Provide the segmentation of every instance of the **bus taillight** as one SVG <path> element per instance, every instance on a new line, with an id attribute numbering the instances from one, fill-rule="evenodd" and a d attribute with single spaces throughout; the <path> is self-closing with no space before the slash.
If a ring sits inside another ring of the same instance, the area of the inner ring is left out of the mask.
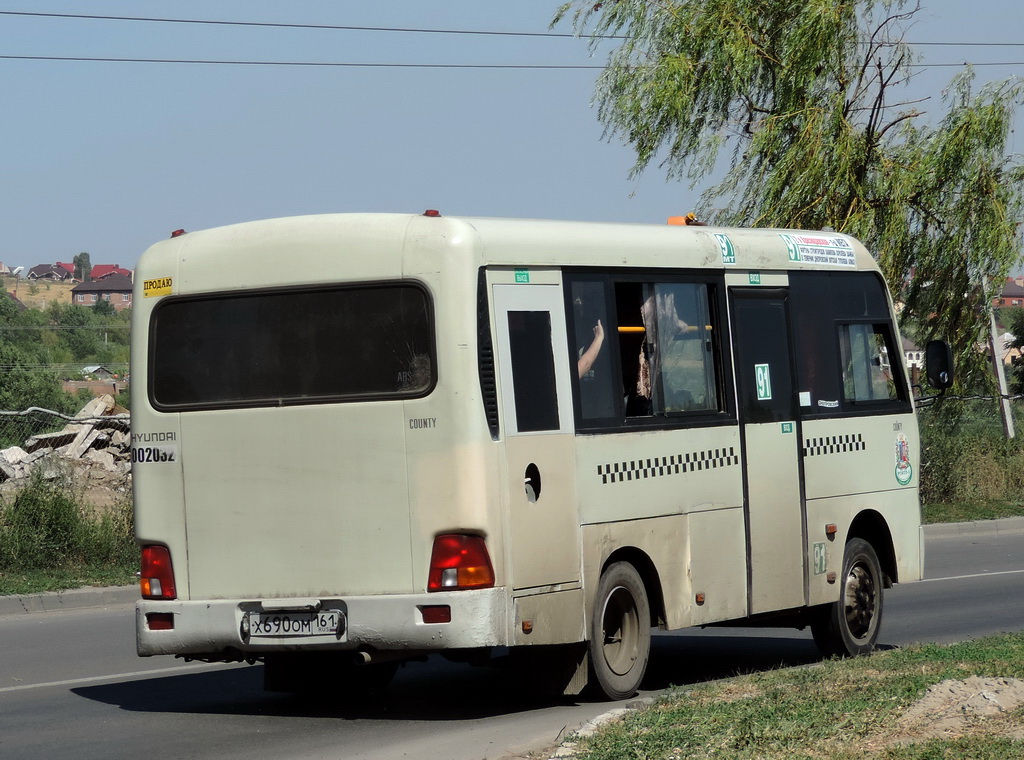
<path id="1" fill-rule="evenodd" d="M 141 594 L 144 599 L 153 599 L 172 600 L 176 599 L 176 591 L 170 554 L 167 547 L 154 545 L 142 547 L 140 583 Z"/>
<path id="2" fill-rule="evenodd" d="M 434 541 L 428 579 L 428 591 L 454 590 L 492 587 L 494 583 L 494 573 L 484 539 L 478 536 L 459 534 L 444 534 L 436 537 Z"/>

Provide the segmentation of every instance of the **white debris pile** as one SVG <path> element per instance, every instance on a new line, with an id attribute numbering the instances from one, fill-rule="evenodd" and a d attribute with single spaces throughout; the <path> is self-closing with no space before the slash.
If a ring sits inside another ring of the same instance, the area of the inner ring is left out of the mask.
<path id="1" fill-rule="evenodd" d="M 111 395 L 102 395 L 87 403 L 61 431 L 33 436 L 24 442 L 23 447 L 15 446 L 0 450 L 0 482 L 27 478 L 37 466 L 42 466 L 44 476 L 57 475 L 60 462 L 70 462 L 90 470 L 97 470 L 95 477 L 113 477 L 127 478 L 130 473 L 130 456 L 129 413 L 117 405 Z"/>

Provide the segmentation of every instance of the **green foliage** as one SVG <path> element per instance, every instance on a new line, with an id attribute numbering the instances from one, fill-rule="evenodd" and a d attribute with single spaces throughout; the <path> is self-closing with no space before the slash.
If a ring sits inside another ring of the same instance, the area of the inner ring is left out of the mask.
<path id="1" fill-rule="evenodd" d="M 926 517 L 929 522 L 961 521 L 1024 514 L 1024 502 L 1020 499 L 1024 489 L 1024 436 L 1019 418 L 1015 422 L 1018 435 L 1014 439 L 1006 440 L 995 403 L 991 401 L 972 401 L 927 408 L 920 411 L 919 418 L 921 433 L 921 473 L 920 488 L 921 500 L 926 506 Z M 1014 406 L 1015 418 L 1019 407 L 1019 403 Z"/>
<path id="2" fill-rule="evenodd" d="M 1024 679 L 1024 635 L 1019 633 L 948 646 L 922 645 L 856 658 L 826 661 L 816 668 L 793 668 L 743 675 L 671 692 L 652 706 L 628 713 L 622 720 L 609 723 L 582 741 L 575 756 L 583 760 L 619 760 L 623 758 L 748 758 L 752 760 L 791 760 L 797 758 L 920 760 L 930 759 L 969 760 L 1018 758 L 1024 750 L 1024 741 L 1006 737 L 1019 736 L 1019 713 L 963 722 L 962 734 L 937 732 L 927 720 L 908 720 L 908 709 L 922 698 L 929 688 L 946 680 L 961 681 L 971 677 Z"/>
<path id="3" fill-rule="evenodd" d="M 1016 307 L 999 310 L 1007 331 L 1015 337 L 1009 347 L 1024 352 L 1024 308 Z M 1024 394 L 1024 356 L 1013 359 L 1007 373 L 1007 379 L 1010 393 L 1014 395 Z"/>
<path id="4" fill-rule="evenodd" d="M 126 569 L 135 563 L 137 553 L 133 536 L 130 504 L 125 503 L 96 515 L 84 510 L 64 479 L 46 480 L 37 468 L 29 483 L 0 505 L 0 575 L 39 570 L 75 572 L 88 565 Z"/>
<path id="5" fill-rule="evenodd" d="M 73 262 L 75 269 L 74 277 L 82 282 L 89 282 L 92 266 L 91 267 L 90 255 L 86 252 L 81 252 L 73 258 Z"/>
<path id="6" fill-rule="evenodd" d="M 80 379 L 80 367 L 89 364 L 105 364 L 118 369 L 129 361 L 130 312 L 104 313 L 93 308 L 52 303 L 45 312 L 32 309 L 20 309 L 13 299 L 0 297 L 0 410 L 20 412 L 34 406 L 66 414 L 75 413 L 83 404 L 82 400 L 65 392 L 62 387 L 63 379 Z M 0 448 L 22 443 L 33 434 L 62 428 L 64 423 L 48 415 L 42 416 L 4 417 L 0 430 Z"/>
<path id="7" fill-rule="evenodd" d="M 110 301 L 102 298 L 93 305 L 92 309 L 96 315 L 111 316 L 116 314 L 116 310 Z"/>
<path id="8" fill-rule="evenodd" d="M 592 34 L 595 48 L 609 35 L 622 36 L 597 84 L 596 102 L 608 136 L 625 138 L 636 149 L 635 173 L 657 160 L 671 179 L 688 178 L 693 185 L 717 169 L 725 169 L 725 179 L 705 192 L 700 203 L 710 221 L 730 225 L 832 229 L 856 236 L 875 252 L 890 287 L 905 304 L 901 319 L 916 326 L 922 341 L 938 336 L 951 341 L 965 388 L 988 376 L 985 360 L 974 347 L 987 324 L 991 296 L 1019 256 L 1018 224 L 1024 215 L 1024 168 L 1005 153 L 1013 113 L 1024 92 L 1019 80 L 990 84 L 975 93 L 970 68 L 956 76 L 945 94 L 945 114 L 932 117 L 903 93 L 916 55 L 902 39 L 918 8 L 903 0 L 789 0 L 767 3 L 756 0 L 618 0 L 602 3 L 579 0 L 561 6 L 554 23 L 571 15 L 578 32 Z"/>

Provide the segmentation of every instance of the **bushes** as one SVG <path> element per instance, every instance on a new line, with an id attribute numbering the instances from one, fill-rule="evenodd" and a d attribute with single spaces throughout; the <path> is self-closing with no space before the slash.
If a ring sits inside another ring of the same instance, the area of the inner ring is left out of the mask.
<path id="1" fill-rule="evenodd" d="M 1024 497 L 1024 432 L 1017 423 L 1017 437 L 1009 440 L 1005 438 L 995 402 L 989 401 L 942 410 L 934 408 L 923 410 L 920 416 L 922 445 L 921 460 L 921 500 L 925 503 L 955 504 L 960 503 L 976 504 L 987 502 L 1021 502 Z"/>
<path id="2" fill-rule="evenodd" d="M 75 496 L 66 478 L 47 480 L 37 472 L 24 487 L 0 503 L 0 574 L 42 570 L 81 574 L 89 569 L 103 568 L 117 570 L 128 579 L 137 564 L 137 549 L 133 539 L 131 507 L 128 499 L 112 508 L 95 513 L 85 508 Z"/>

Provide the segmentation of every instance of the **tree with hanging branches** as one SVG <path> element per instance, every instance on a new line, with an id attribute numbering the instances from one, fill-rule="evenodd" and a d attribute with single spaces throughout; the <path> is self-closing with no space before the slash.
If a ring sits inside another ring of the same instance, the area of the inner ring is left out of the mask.
<path id="1" fill-rule="evenodd" d="M 977 349 L 989 325 L 991 297 L 1021 256 L 1020 224 L 1024 210 L 1024 168 L 1019 157 L 1007 154 L 1008 135 L 1024 90 L 1020 79 L 977 85 L 970 66 L 956 75 L 941 97 L 911 99 L 907 86 L 920 58 L 904 39 L 922 5 L 904 0 L 618 0 L 597 3 L 578 0 L 561 6 L 552 24 L 570 20 L 579 35 L 590 35 L 591 46 L 614 45 L 596 85 L 595 102 L 608 139 L 623 139 L 636 150 L 635 174 L 655 163 L 673 180 L 687 180 L 693 188 L 713 175 L 719 179 L 700 196 L 699 212 L 714 224 L 767 227 L 830 228 L 860 238 L 876 256 L 891 289 L 902 303 L 901 326 L 920 343 L 939 336 L 953 345 L 962 384 L 990 387 L 985 357 Z"/>

